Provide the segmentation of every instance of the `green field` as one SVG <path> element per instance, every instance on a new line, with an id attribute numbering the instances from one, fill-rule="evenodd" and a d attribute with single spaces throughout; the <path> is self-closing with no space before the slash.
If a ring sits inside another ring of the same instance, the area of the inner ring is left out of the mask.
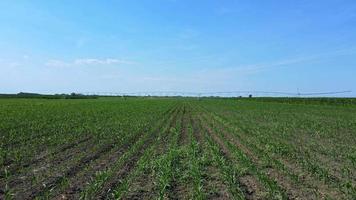
<path id="1" fill-rule="evenodd" d="M 314 101 L 310 104 L 305 98 L 301 104 L 296 100 L 260 100 L 224 98 L 132 98 L 68 99 L 20 99 L 14 98 L 0 99 L 0 199 L 250 199 L 356 199 L 356 105 L 352 103 L 335 103 Z"/>

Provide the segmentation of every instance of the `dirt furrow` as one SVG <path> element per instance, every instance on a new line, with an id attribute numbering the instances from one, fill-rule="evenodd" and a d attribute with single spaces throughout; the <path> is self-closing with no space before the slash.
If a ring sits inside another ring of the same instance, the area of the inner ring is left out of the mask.
<path id="1" fill-rule="evenodd" d="M 190 123 L 192 124 L 193 130 L 193 134 L 195 139 L 199 144 L 199 145 L 203 146 L 205 145 L 205 141 L 203 133 L 201 133 L 201 130 L 197 127 L 196 122 L 196 118 L 195 120 L 192 114 L 190 117 Z"/>
<path id="2" fill-rule="evenodd" d="M 187 115 L 189 115 L 188 111 L 185 105 L 183 108 L 183 117 L 181 118 L 181 122 L 182 126 L 180 135 L 179 136 L 178 145 L 181 146 L 189 144 L 189 139 L 188 135 L 187 126 L 188 121 L 187 119 Z"/>
<path id="3" fill-rule="evenodd" d="M 168 195 L 169 199 L 185 199 L 187 198 L 187 194 L 189 194 L 189 187 L 178 180 L 176 179 L 177 177 L 173 179 L 169 188 L 169 192 Z M 183 145 L 187 145 L 189 144 L 188 127 L 188 122 L 189 114 L 185 105 L 183 105 L 183 112 L 180 120 L 181 124 L 181 127 L 178 140 L 178 147 L 182 147 Z"/>
<path id="4" fill-rule="evenodd" d="M 304 171 L 298 166 L 285 159 L 280 158 L 279 161 L 285 166 L 287 171 L 296 174 L 303 174 L 303 176 L 298 179 L 305 183 L 301 184 L 298 184 L 293 181 L 288 174 L 277 169 L 270 165 L 266 168 L 262 169 L 271 179 L 276 181 L 280 186 L 280 187 L 284 188 L 288 196 L 292 199 L 300 199 L 306 197 L 310 199 L 331 197 L 338 198 L 342 198 L 343 195 L 338 191 L 328 186 L 324 183 L 314 179 L 310 174 Z M 260 157 L 255 155 L 252 151 L 239 141 L 233 133 L 228 132 L 226 127 L 220 123 L 215 123 L 220 129 L 226 138 L 244 152 L 257 166 L 261 166 Z M 301 187 L 305 185 L 309 187 Z"/>
<path id="5" fill-rule="evenodd" d="M 129 192 L 122 198 L 125 199 L 154 199 L 155 193 L 154 177 L 151 170 L 145 170 L 141 176 L 136 178 L 130 185 Z M 161 155 L 165 153 L 168 148 L 170 127 L 174 127 L 174 126 L 172 122 L 177 122 L 176 117 L 178 116 L 175 116 L 165 132 L 164 135 L 159 137 L 159 142 L 157 146 L 154 148 L 156 148 L 155 157 L 161 156 Z"/>
<path id="6" fill-rule="evenodd" d="M 30 189 L 23 193 L 18 196 L 22 199 L 27 198 L 31 199 L 42 195 L 47 191 L 49 191 L 54 188 L 62 182 L 64 178 L 69 178 L 74 176 L 77 174 L 86 167 L 90 163 L 95 160 L 99 158 L 103 155 L 108 152 L 113 148 L 116 146 L 113 144 L 109 144 L 103 147 L 98 151 L 93 154 L 83 157 L 79 162 L 72 166 L 64 172 L 61 176 L 48 178 L 45 183 L 42 184 L 44 185 L 39 185 L 31 187 L 30 188 Z"/>
<path id="7" fill-rule="evenodd" d="M 52 159 L 51 159 L 49 164 L 52 163 L 58 163 L 55 161 L 60 160 L 67 160 L 72 156 L 72 152 L 75 152 L 75 150 L 68 153 L 65 152 L 75 148 L 76 148 L 80 145 L 88 142 L 93 138 L 90 136 L 84 138 L 69 144 L 65 145 L 54 150 L 53 152 L 47 153 L 35 159 L 29 161 L 21 165 L 7 166 L 8 172 L 11 174 L 18 174 L 19 171 L 31 167 L 38 165 L 43 162 L 47 159 L 52 156 L 56 157 Z M 4 176 L 3 170 L 0 175 L 0 179 L 1 178 L 5 177 Z M 61 158 L 62 154 L 63 155 L 67 156 L 65 158 Z"/>
<path id="8" fill-rule="evenodd" d="M 122 198 L 124 199 L 154 199 L 157 192 L 156 190 L 155 192 L 154 178 L 155 178 L 151 170 L 145 170 L 144 172 L 131 183 L 130 182 L 130 187 L 127 194 Z M 162 155 L 163 154 L 167 151 L 170 138 L 170 128 L 175 126 L 177 122 L 177 118 L 178 114 L 174 116 L 167 129 L 165 130 L 163 135 L 159 136 L 159 141 L 157 145 L 156 143 L 155 150 L 155 158 Z"/>
<path id="9" fill-rule="evenodd" d="M 44 132 L 46 133 L 42 133 L 38 135 L 37 135 L 34 137 L 32 133 L 29 133 L 30 137 L 25 138 L 21 138 L 21 140 L 15 141 L 11 142 L 13 143 L 4 144 L 4 147 L 7 148 L 15 148 L 21 146 L 30 145 L 32 140 L 37 140 L 41 138 L 42 137 L 44 137 L 49 135 L 52 133 Z"/>
<path id="10" fill-rule="evenodd" d="M 22 174 L 16 174 L 12 179 L 12 177 L 7 181 L 16 198 L 20 195 L 19 197 L 26 196 L 26 194 L 30 193 L 31 188 L 35 188 L 38 184 L 33 181 L 41 180 L 42 184 L 47 185 L 55 177 L 60 176 L 61 172 L 61 168 L 64 168 L 71 164 L 71 160 L 77 155 L 83 153 L 81 152 L 87 151 L 90 146 L 93 145 L 93 142 L 89 143 L 83 143 L 78 146 L 74 148 L 69 152 L 61 153 L 53 160 L 47 163 L 39 163 L 34 166 L 31 166 L 31 170 L 28 170 Z M 37 187 L 43 187 L 42 185 Z"/>
<path id="11" fill-rule="evenodd" d="M 144 132 L 150 131 L 146 130 L 138 134 L 131 138 L 127 141 L 123 142 L 123 145 L 119 149 L 99 160 L 91 165 L 89 169 L 80 175 L 80 177 L 73 177 L 73 180 L 69 180 L 69 188 L 65 189 L 58 198 L 67 199 L 79 199 L 81 193 L 87 184 L 95 174 L 97 172 L 103 169 L 112 167 L 116 160 L 117 160 L 126 152 L 127 152 L 134 142 L 140 140 L 144 136 Z M 165 124 L 170 114 L 175 112 L 176 107 L 169 110 L 163 114 L 163 117 L 159 125 L 159 129 Z"/>
<path id="12" fill-rule="evenodd" d="M 149 136 L 145 143 L 144 143 L 142 147 L 140 147 L 139 151 L 129 158 L 129 160 L 125 162 L 124 166 L 121 167 L 120 170 L 116 171 L 114 175 L 113 174 L 113 178 L 106 182 L 100 192 L 96 195 L 95 199 L 107 199 L 112 198 L 109 195 L 113 188 L 116 188 L 131 172 L 137 165 L 137 162 L 141 157 L 144 154 L 145 150 L 149 148 L 154 142 L 158 133 L 161 129 L 163 125 L 157 129 L 151 134 Z M 169 127 L 172 127 L 176 120 L 178 109 L 175 113 L 173 119 L 170 123 Z"/>
<path id="13" fill-rule="evenodd" d="M 54 152 L 47 152 L 48 148 L 48 145 L 44 142 L 39 143 L 41 144 L 34 144 L 38 148 L 34 151 L 41 156 L 39 156 L 27 157 L 28 160 L 24 160 L 24 163 L 15 163 L 15 161 L 11 159 L 6 159 L 3 166 L 7 166 L 9 168 L 14 168 L 14 169 L 16 173 L 16 169 L 23 167 L 22 166 L 26 167 L 42 161 L 46 158 L 57 153 L 61 153 L 74 146 L 78 145 L 77 142 L 81 143 L 81 141 L 79 140 L 84 140 L 83 143 L 87 139 L 92 139 L 91 136 L 84 136 L 84 139 L 80 139 L 82 137 L 78 136 L 78 137 L 74 139 L 76 141 L 69 143 L 71 144 L 59 144 L 58 147 L 54 147 Z M 16 142 L 12 145 L 7 146 L 7 145 L 4 147 L 10 149 L 23 148 L 27 146 L 34 146 L 33 142 L 31 141 L 36 141 L 41 140 L 41 138 L 45 139 L 46 136 L 50 136 L 53 132 L 48 132 L 41 134 L 34 137 L 32 136 L 29 138 L 24 138 L 20 141 Z M 0 178 L 3 177 L 3 170 L 1 170 L 0 174 Z"/>
<path id="14" fill-rule="evenodd" d="M 87 171 L 83 171 L 76 176 L 74 176 L 68 180 L 69 184 L 69 188 L 65 189 L 65 191 L 60 194 L 58 198 L 65 199 L 79 199 L 81 193 L 86 185 L 91 179 L 93 176 L 94 178 L 95 173 L 99 171 L 109 167 L 119 158 L 129 149 L 132 143 L 131 142 L 127 142 L 117 150 L 116 150 L 108 155 L 104 156 L 93 164 L 91 165 Z"/>
<path id="15" fill-rule="evenodd" d="M 125 177 L 129 175 L 131 172 L 136 166 L 138 161 L 150 144 L 151 140 L 147 141 L 138 153 L 131 157 L 130 158 L 120 169 L 119 171 L 115 172 L 114 177 L 116 178 L 106 183 L 102 189 L 99 193 L 95 198 L 96 199 L 108 199 L 108 194 L 113 191 L 111 190 L 114 188 L 123 181 Z"/>
<path id="16" fill-rule="evenodd" d="M 203 190 L 206 195 L 207 200 L 208 199 L 231 199 L 228 189 L 228 187 L 224 181 L 221 178 L 220 170 L 218 168 L 214 163 L 209 163 L 209 165 L 204 169 L 203 176 Z M 204 151 L 207 151 L 206 141 L 203 133 L 203 129 L 201 128 L 200 123 L 197 122 L 197 116 L 191 115 L 190 120 L 191 123 L 193 128 L 193 133 L 196 138 L 197 141 Z"/>
<path id="17" fill-rule="evenodd" d="M 263 186 L 258 179 L 258 178 L 251 174 L 247 173 L 240 177 L 239 178 L 238 183 L 239 181 L 239 186 L 242 190 L 244 193 L 246 199 L 263 199 L 267 193 L 265 188 Z M 205 123 L 201 123 L 202 126 L 208 133 L 212 138 L 214 142 L 216 142 L 220 148 L 224 156 L 225 157 L 229 160 L 234 160 L 234 156 L 229 149 L 225 144 L 222 139 L 218 136 L 217 135 L 214 130 Z M 202 121 L 202 117 L 199 121 L 203 122 Z"/>

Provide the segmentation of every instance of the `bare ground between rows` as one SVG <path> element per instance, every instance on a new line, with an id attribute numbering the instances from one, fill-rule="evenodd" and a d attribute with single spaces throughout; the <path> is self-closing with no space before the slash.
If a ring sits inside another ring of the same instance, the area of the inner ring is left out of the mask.
<path id="1" fill-rule="evenodd" d="M 188 195 L 190 190 L 189 189 L 188 185 L 183 183 L 177 179 L 173 179 L 169 188 L 168 198 L 171 199 L 188 199 L 187 195 Z M 181 126 L 178 143 L 179 147 L 189 144 L 188 131 L 188 125 L 189 121 L 188 120 L 189 116 L 189 112 L 187 112 L 187 108 L 184 104 L 183 113 L 181 119 Z"/>
<path id="2" fill-rule="evenodd" d="M 19 174 L 7 181 L 9 187 L 15 198 L 23 199 L 30 195 L 36 191 L 40 191 L 50 185 L 64 173 L 63 169 L 65 170 L 73 165 L 73 161 L 74 157 L 84 151 L 87 151 L 89 146 L 94 144 L 93 140 L 88 143 L 83 143 L 78 146 L 73 148 L 68 152 L 60 154 L 54 160 L 50 160 L 48 163 L 39 163 L 34 166 L 29 170 L 23 174 Z M 74 165 L 78 163 L 74 163 Z"/>
<path id="3" fill-rule="evenodd" d="M 297 144 L 298 148 L 297 147 L 298 153 L 307 159 L 313 159 L 315 164 L 326 171 L 328 178 L 323 180 L 320 179 L 319 174 L 314 173 L 301 164 L 294 160 L 289 157 L 285 157 L 275 158 L 286 166 L 289 170 L 297 173 L 299 180 L 303 181 L 308 188 L 313 188 L 314 193 L 323 198 L 327 197 L 340 199 L 341 198 L 347 198 L 345 193 L 341 192 L 339 187 L 338 189 L 336 185 L 344 185 L 349 184 L 349 181 L 351 181 L 351 186 L 355 192 L 356 185 L 355 184 L 356 178 L 350 178 L 356 171 L 351 172 L 351 174 L 347 175 L 343 174 L 344 168 L 348 163 L 350 167 L 352 164 L 347 162 L 347 158 L 342 155 L 337 154 L 337 159 L 333 156 L 326 156 L 319 147 L 332 147 L 332 142 L 324 140 L 326 138 L 316 138 L 310 137 L 310 134 L 304 132 L 306 131 L 298 128 L 297 133 L 298 136 L 288 140 L 278 138 L 280 142 L 282 142 L 288 145 Z M 314 142 L 318 143 L 317 148 L 313 148 L 310 144 Z M 312 151 L 313 156 L 310 158 L 308 151 Z M 262 124 L 260 121 L 258 124 Z"/>
<path id="4" fill-rule="evenodd" d="M 163 123 L 162 126 L 156 130 L 155 130 L 153 134 L 149 135 L 149 137 L 147 140 L 139 150 L 138 152 L 137 152 L 131 157 L 129 159 L 121 168 L 120 170 L 116 171 L 112 179 L 111 179 L 107 182 L 105 184 L 99 193 L 95 195 L 95 199 L 107 199 L 111 198 L 109 195 L 113 188 L 116 188 L 131 172 L 137 165 L 138 160 L 139 160 L 144 153 L 147 148 L 154 143 L 155 137 L 156 136 L 161 127 L 162 129 Z M 172 127 L 174 122 L 176 121 L 177 113 L 175 112 L 173 119 L 170 124 L 169 126 Z"/>
<path id="5" fill-rule="evenodd" d="M 93 141 L 92 144 L 85 144 L 79 148 L 75 148 L 75 150 L 70 152 L 70 154 L 59 154 L 61 155 L 55 162 L 59 167 L 55 168 L 58 169 L 62 167 L 66 171 L 60 172 L 56 172 L 49 168 L 48 169 L 54 171 L 50 175 L 50 177 L 47 177 L 45 181 L 40 184 L 33 185 L 30 181 L 22 181 L 20 186 L 20 191 L 14 196 L 19 199 L 28 198 L 32 198 L 43 195 L 47 191 L 55 189 L 64 179 L 64 178 L 68 179 L 72 179 L 80 172 L 84 169 L 89 166 L 89 164 L 99 159 L 106 155 L 116 147 L 114 143 L 105 144 L 96 150 L 91 152 L 91 149 L 87 149 L 95 145 Z M 67 166 L 63 163 L 67 163 L 66 159 L 71 158 L 78 154 L 82 153 L 87 152 L 83 155 L 84 156 L 77 161 L 71 162 L 69 159 L 69 165 Z"/>
<path id="6" fill-rule="evenodd" d="M 51 133 L 48 132 L 45 132 L 38 135 L 35 135 L 35 137 L 31 135 L 33 134 L 31 133 L 28 134 L 32 136 L 30 137 L 27 137 L 23 138 L 20 140 L 13 141 L 12 143 L 4 144 L 4 147 L 9 149 L 19 147 L 19 146 L 30 145 L 32 140 L 36 140 L 42 137 L 47 136 Z"/>
<path id="7" fill-rule="evenodd" d="M 193 114 L 192 114 L 189 119 L 191 124 L 192 124 L 193 130 L 193 134 L 194 138 L 198 143 L 201 146 L 205 146 L 205 140 L 204 136 L 201 132 L 201 131 L 197 126 L 196 121 L 194 120 L 197 120 L 192 118 L 195 118 Z"/>
<path id="8" fill-rule="evenodd" d="M 123 199 L 151 199 L 159 192 L 155 190 L 153 182 L 154 182 L 154 178 L 152 174 L 146 172 L 139 177 L 131 184 L 130 191 Z M 189 189 L 186 185 L 182 183 L 177 180 L 172 180 L 172 181 L 168 190 L 168 199 L 187 199 L 187 195 L 189 194 Z M 188 122 L 189 124 L 188 118 L 189 114 L 190 114 L 185 106 L 182 106 L 182 111 L 183 111 L 181 119 L 180 119 L 182 127 L 178 139 L 178 143 L 179 147 L 189 144 L 189 140 L 187 132 Z M 166 137 L 162 139 L 158 145 L 156 156 L 162 155 L 169 147 L 168 145 L 170 137 Z M 172 127 L 172 125 L 169 126 Z"/>
<path id="9" fill-rule="evenodd" d="M 279 184 L 283 188 L 284 188 L 289 198 L 294 199 L 302 199 L 306 198 L 309 199 L 322 198 L 330 197 L 338 199 L 345 198 L 343 194 L 339 191 L 332 188 L 325 183 L 321 181 L 316 179 L 310 174 L 304 170 L 298 165 L 290 161 L 283 158 L 276 159 L 281 162 L 288 170 L 294 174 L 300 174 L 303 176 L 299 176 L 299 180 L 305 183 L 303 184 L 298 184 L 290 178 L 288 174 L 277 169 L 270 165 L 266 168 L 262 169 L 265 173 Z M 223 125 L 219 123 L 215 123 L 221 130 L 226 138 L 243 151 L 247 155 L 251 158 L 251 159 L 257 166 L 261 166 L 260 158 L 253 153 L 252 151 L 239 141 L 233 133 L 229 133 Z M 244 136 L 240 134 L 240 138 Z M 270 159 L 275 159 L 274 157 Z"/>
<path id="10" fill-rule="evenodd" d="M 158 192 L 156 189 L 154 184 L 155 178 L 150 170 L 146 170 L 148 171 L 145 171 L 130 184 L 129 192 L 122 198 L 124 199 L 154 199 Z M 163 154 L 167 151 L 170 137 L 169 132 L 170 132 L 170 128 L 176 126 L 172 124 L 177 122 L 177 116 L 174 116 L 174 117 L 168 128 L 165 132 L 164 136 L 160 138 L 159 142 L 155 148 L 156 148 L 155 157 L 157 157 Z"/>
<path id="11" fill-rule="evenodd" d="M 266 197 L 264 196 L 268 193 L 261 183 L 259 182 L 258 178 L 251 174 L 247 174 L 239 178 L 239 185 L 244 193 L 245 198 L 250 199 L 262 199 Z M 207 124 L 201 123 L 201 124 L 204 130 L 205 129 L 212 138 L 214 142 L 216 142 L 220 148 L 221 151 L 226 159 L 231 161 L 235 159 L 233 155 L 225 144 L 220 137 L 216 135 L 212 129 Z M 201 117 L 199 121 L 202 121 Z"/>
<path id="12" fill-rule="evenodd" d="M 117 160 L 131 147 L 134 142 L 139 140 L 144 136 L 144 132 L 148 131 L 150 130 L 145 130 L 145 131 L 135 135 L 133 138 L 129 139 L 129 141 L 123 143 L 123 144 L 119 149 L 114 151 L 114 152 L 92 164 L 88 170 L 80 174 L 76 177 L 73 177 L 73 179 L 69 181 L 69 188 L 65 189 L 59 196 L 59 198 L 64 199 L 79 199 L 81 193 L 89 182 L 94 177 L 95 173 L 101 170 L 111 168 L 114 164 L 116 160 Z M 163 118 L 162 122 L 158 122 L 162 124 L 160 124 L 158 130 L 162 127 L 166 120 L 167 119 Z M 171 109 L 167 111 L 167 113 L 174 112 L 176 108 Z M 167 114 L 165 113 L 164 113 L 165 116 Z"/>
<path id="13" fill-rule="evenodd" d="M 72 152 L 75 152 L 74 148 L 77 148 L 81 145 L 87 146 L 85 144 L 89 142 L 92 138 L 91 136 L 87 136 L 74 142 L 59 147 L 52 152 L 46 152 L 42 155 L 36 158 L 25 163 L 20 165 L 15 165 L 17 164 L 6 166 L 6 167 L 9 173 L 10 174 L 14 176 L 14 177 L 23 176 L 22 170 L 31 171 L 31 169 L 34 169 L 38 168 L 43 167 L 43 163 L 48 163 L 46 164 L 47 166 L 52 163 L 56 163 L 56 160 L 66 160 L 70 158 L 71 155 L 72 157 Z M 0 174 L 0 178 L 4 178 L 4 173 Z M 64 159 L 60 157 L 65 155 L 66 156 Z"/>
<path id="14" fill-rule="evenodd" d="M 83 138 L 78 138 L 78 140 L 68 144 L 63 144 L 63 145 L 56 148 L 51 152 L 48 152 L 48 147 L 44 144 L 42 151 L 39 156 L 37 156 L 30 160 L 27 160 L 23 163 L 16 163 L 11 160 L 7 161 L 4 165 L 11 175 L 12 174 L 16 174 L 18 171 L 36 164 L 40 163 L 44 161 L 49 157 L 55 155 L 60 154 L 67 150 L 77 146 L 78 145 L 82 143 L 87 142 L 93 138 L 90 136 L 86 136 Z M 4 173 L 4 169 L 2 169 L 0 173 L 0 178 L 3 178 L 5 174 Z"/>
<path id="15" fill-rule="evenodd" d="M 55 196 L 59 193 L 61 193 L 58 198 L 65 199 L 79 199 L 81 193 L 86 185 L 90 182 L 91 178 L 93 178 L 96 172 L 111 167 L 115 161 L 123 155 L 130 147 L 132 143 L 133 142 L 127 142 L 122 146 L 118 149 L 113 151 L 113 152 L 103 156 L 103 157 L 95 161 L 89 166 L 88 165 L 88 169 L 81 172 L 76 176 L 71 177 L 68 181 L 69 183 L 69 188 L 65 189 L 65 191 L 61 192 L 55 192 L 53 195 Z M 139 137 L 139 135 L 136 136 Z"/>
<path id="16" fill-rule="evenodd" d="M 187 118 L 187 114 L 188 116 L 190 115 L 189 111 L 186 106 L 184 106 L 183 111 L 183 116 L 181 120 L 182 127 L 181 132 L 179 136 L 178 145 L 181 146 L 189 144 L 189 140 L 187 126 L 188 121 Z"/>
<path id="17" fill-rule="evenodd" d="M 63 178 L 69 178 L 73 177 L 86 167 L 92 162 L 98 159 L 103 155 L 111 151 L 115 146 L 114 144 L 108 144 L 100 147 L 98 151 L 92 153 L 83 157 L 77 162 L 73 163 L 65 172 L 60 174 L 60 175 L 48 178 L 45 183 L 41 185 L 37 185 L 28 187 L 29 189 L 19 195 L 20 199 L 30 199 L 43 195 L 46 191 L 50 191 L 58 185 L 63 181 Z"/>
<path id="18" fill-rule="evenodd" d="M 203 176 L 203 190 L 205 194 L 207 199 L 221 199 L 219 200 L 231 199 L 230 194 L 228 190 L 229 186 L 221 179 L 221 175 L 220 171 L 217 166 L 211 163 L 204 169 Z M 201 126 L 198 126 L 198 123 L 196 119 L 197 117 L 191 114 L 190 121 L 193 127 L 193 134 L 198 143 L 201 147 L 203 151 L 208 151 L 207 148 L 206 140 L 203 133 L 202 132 Z"/>
<path id="19" fill-rule="evenodd" d="M 354 171 L 347 175 L 344 175 L 343 172 L 344 165 L 341 164 L 348 160 L 344 158 L 342 162 L 338 162 L 338 159 L 333 158 L 329 156 L 329 157 L 320 152 L 320 148 L 314 149 L 307 145 L 313 142 L 318 142 L 317 148 L 323 146 L 323 148 L 327 147 L 334 146 L 329 141 L 323 140 L 320 138 L 314 138 L 310 137 L 310 134 L 305 134 L 304 130 L 298 129 L 297 134 L 299 136 L 293 138 L 292 140 L 288 140 L 280 138 L 274 138 L 277 140 L 284 143 L 290 145 L 291 143 L 295 144 L 299 144 L 297 149 L 300 154 L 304 156 L 308 159 L 309 155 L 305 155 L 303 152 L 312 150 L 314 154 L 312 158 L 319 166 L 327 171 L 328 175 L 328 180 L 321 180 L 318 174 L 314 174 L 308 169 L 297 161 L 289 157 L 285 157 L 273 158 L 279 161 L 290 171 L 297 175 L 299 180 L 303 182 L 306 187 L 301 189 L 307 189 L 310 195 L 316 195 L 320 198 L 325 198 L 329 197 L 339 199 L 343 198 L 347 198 L 345 192 L 340 190 L 340 187 L 344 187 L 341 185 L 346 185 L 351 184 L 351 188 L 355 191 L 356 186 L 355 183 L 356 178 L 348 178 L 353 177 Z M 256 120 L 257 124 L 261 125 L 267 129 L 270 126 L 266 126 L 264 121 Z M 266 169 L 266 171 L 273 171 L 272 174 L 276 174 L 275 169 Z M 242 136 L 246 137 L 245 132 Z M 349 138 L 347 137 L 341 137 L 344 138 Z"/>
<path id="20" fill-rule="evenodd" d="M 315 160 L 317 160 L 320 166 L 321 166 L 328 170 L 328 172 L 333 179 L 337 179 L 341 182 L 346 182 L 350 181 L 354 188 L 356 188 L 356 170 L 352 163 L 351 159 L 347 158 L 347 155 L 338 154 L 343 151 L 337 151 L 337 149 L 333 148 L 332 153 L 320 149 L 321 147 L 329 150 L 333 147 L 333 143 L 329 141 L 321 140 L 319 138 L 311 138 L 309 134 L 304 133 L 299 135 L 295 139 L 294 137 L 292 141 L 301 145 L 304 144 L 310 144 L 308 145 L 304 145 L 302 149 L 313 149 L 311 144 L 313 143 L 317 145 L 318 147 L 313 153 Z M 348 174 L 346 175 L 344 169 L 349 168 Z M 349 143 L 344 143 L 342 144 L 349 147 Z M 342 135 L 346 132 L 339 131 Z"/>

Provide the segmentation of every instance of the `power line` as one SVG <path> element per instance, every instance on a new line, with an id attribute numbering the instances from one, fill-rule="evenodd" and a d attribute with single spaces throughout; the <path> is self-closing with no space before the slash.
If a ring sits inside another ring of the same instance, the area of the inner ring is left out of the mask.
<path id="1" fill-rule="evenodd" d="M 353 91 L 338 91 L 336 92 L 327 92 L 313 93 L 302 93 L 300 94 L 306 96 L 313 95 L 328 95 L 339 94 L 350 93 Z"/>
<path id="2" fill-rule="evenodd" d="M 264 91 L 239 90 L 235 91 L 224 91 L 202 92 L 180 91 L 149 91 L 127 92 L 86 92 L 82 94 L 91 94 L 105 96 L 244 96 L 240 94 L 259 96 L 290 96 L 294 97 L 311 96 L 323 96 L 340 94 L 344 94 L 351 93 L 351 90 L 337 91 L 322 92 L 304 93 L 298 91 L 297 93 L 290 92 L 272 91 Z"/>

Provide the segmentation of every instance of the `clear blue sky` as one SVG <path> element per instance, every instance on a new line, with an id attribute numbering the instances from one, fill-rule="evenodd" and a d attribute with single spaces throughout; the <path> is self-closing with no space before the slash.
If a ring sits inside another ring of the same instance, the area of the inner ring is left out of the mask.
<path id="1" fill-rule="evenodd" d="M 1 0 L 0 8 L 0 93 L 10 93 L 23 91 L 49 93 L 72 92 L 105 92 L 158 91 L 167 90 L 201 92 L 213 91 L 256 90 L 296 92 L 298 88 L 303 92 L 343 90 L 353 90 L 352 96 L 356 96 L 356 0 L 350 0 L 194 0 L 118 0 L 114 1 L 62 0 Z"/>

